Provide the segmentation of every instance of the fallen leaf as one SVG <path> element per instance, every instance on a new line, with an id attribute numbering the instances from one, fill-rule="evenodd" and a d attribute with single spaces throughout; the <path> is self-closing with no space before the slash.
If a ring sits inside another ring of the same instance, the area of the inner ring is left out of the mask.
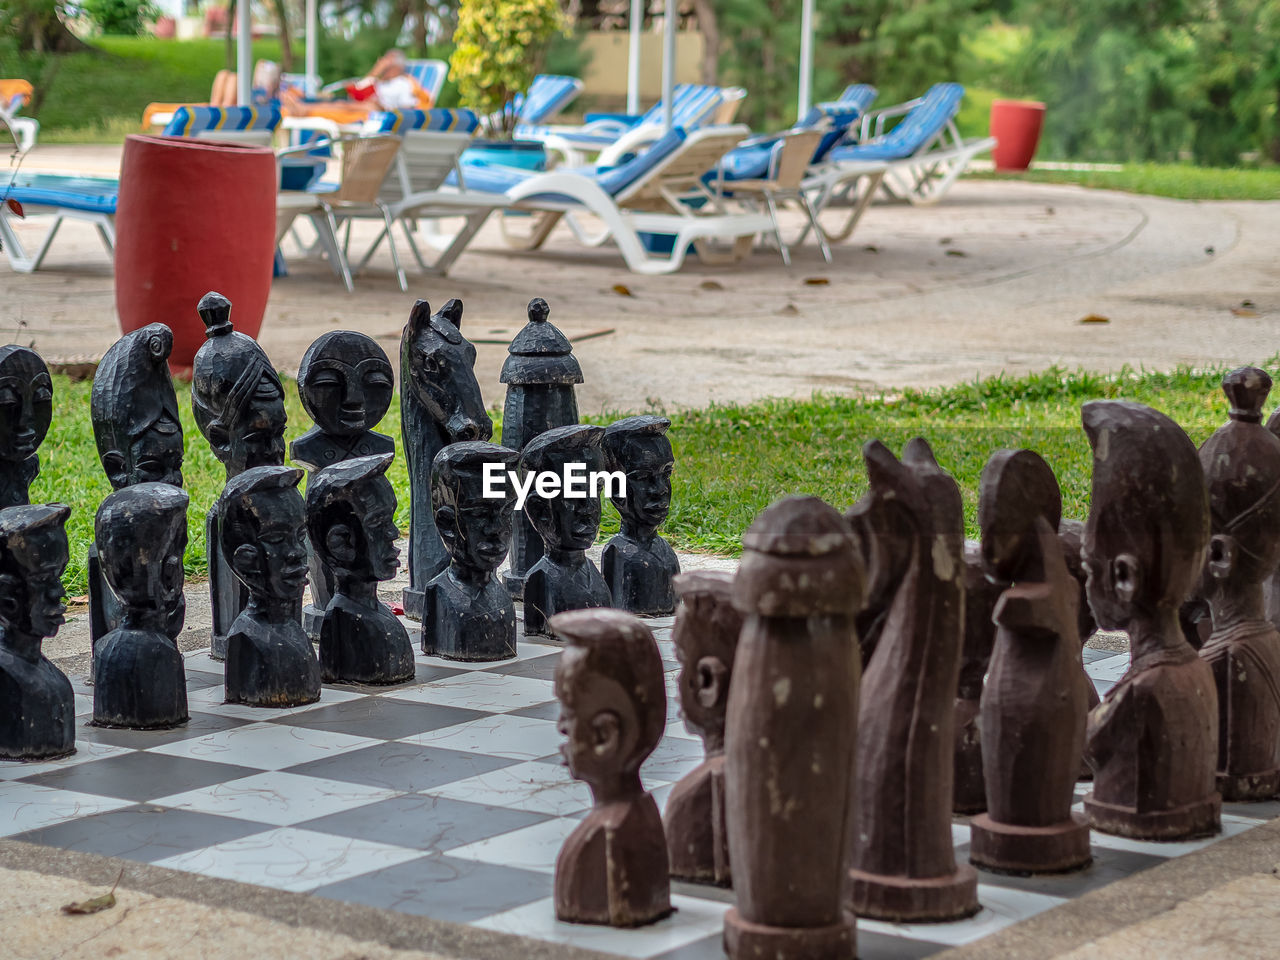
<path id="1" fill-rule="evenodd" d="M 804 285 L 816 286 L 827 285 L 830 283 L 829 278 L 823 277 L 811 277 L 803 279 Z"/>
<path id="2" fill-rule="evenodd" d="M 1055 208 L 1051 206 L 1046 207 L 1046 215 L 1055 215 Z"/>
<path id="3" fill-rule="evenodd" d="M 699 285 L 700 289 L 711 291 L 716 291 L 723 290 L 724 286 L 718 281 L 711 279 L 703 280 Z"/>
<path id="4" fill-rule="evenodd" d="M 1091 313 L 1083 317 L 1079 322 L 1083 324 L 1102 324 L 1111 323 L 1110 318 L 1100 315 Z"/>
<path id="5" fill-rule="evenodd" d="M 1252 309 L 1256 307 L 1256 304 L 1250 300 L 1246 299 L 1241 301 L 1240 306 L 1243 308 Z"/>
<path id="6" fill-rule="evenodd" d="M 613 292 L 621 296 L 632 297 L 633 295 L 629 288 L 625 285 L 620 283 L 618 284 L 614 284 L 611 288 Z"/>
<path id="7" fill-rule="evenodd" d="M 953 242 L 952 238 L 948 237 L 943 237 L 938 240 L 939 245 L 943 245 L 944 246 L 949 245 Z"/>
<path id="8" fill-rule="evenodd" d="M 1258 317 L 1259 315 L 1258 311 L 1247 307 L 1238 307 L 1230 309 L 1234 316 L 1246 318 Z"/>
<path id="9" fill-rule="evenodd" d="M 777 315 L 786 316 L 791 316 L 798 315 L 799 311 L 794 304 L 788 303 L 777 311 Z"/>
<path id="10" fill-rule="evenodd" d="M 951 249 L 946 251 L 945 250 L 945 255 L 951 257 L 967 257 L 967 253 L 958 249 Z"/>
<path id="11" fill-rule="evenodd" d="M 879 249 L 876 245 L 868 244 L 863 247 L 863 250 L 866 252 L 875 254 L 879 253 Z"/>
<path id="12" fill-rule="evenodd" d="M 16 199 L 8 198 L 6 204 L 13 214 L 19 218 L 25 218 L 23 207 Z"/>
<path id="13" fill-rule="evenodd" d="M 1215 248 L 1212 246 L 1207 246 L 1203 249 L 1206 255 L 1213 256 L 1215 252 Z"/>
<path id="14" fill-rule="evenodd" d="M 116 903 L 115 891 L 123 875 L 124 869 L 122 868 L 111 888 L 108 892 L 100 896 L 83 901 L 70 903 L 60 907 L 63 913 L 71 915 L 81 915 L 94 914 L 114 907 Z"/>

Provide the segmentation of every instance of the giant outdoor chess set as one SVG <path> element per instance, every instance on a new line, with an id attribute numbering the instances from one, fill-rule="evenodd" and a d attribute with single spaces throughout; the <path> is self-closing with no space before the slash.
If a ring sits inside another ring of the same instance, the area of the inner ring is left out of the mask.
<path id="1" fill-rule="evenodd" d="M 666 417 L 632 416 L 605 426 L 579 423 L 574 390 L 583 373 L 537 299 L 504 367 L 506 446 L 495 446 L 456 299 L 437 312 L 415 303 L 401 343 L 401 422 L 411 495 L 408 545 L 398 548 L 390 438 L 374 432 L 393 397 L 392 364 L 374 340 L 350 330 L 323 335 L 304 355 L 297 388 L 316 426 L 294 442 L 286 467 L 284 387 L 259 345 L 232 329 L 229 301 L 211 292 L 198 305 L 209 338 L 194 358 L 192 413 L 228 477 L 206 520 L 212 626 L 209 650 L 181 655 L 188 495 L 181 487 L 182 431 L 168 365 L 173 335 L 160 323 L 127 334 L 103 357 L 90 402 L 100 461 L 115 490 L 98 507 L 88 569 L 93 672 L 72 684 L 40 650 L 61 624 L 69 506 L 26 502 L 51 414 L 52 383 L 40 357 L 24 347 L 0 347 L 0 758 L 0 814 L 0 834 L 629 956 L 796 960 L 922 955 L 973 940 L 1124 876 L 1260 824 L 1280 806 L 1280 421 L 1261 423 L 1271 377 L 1247 366 L 1222 379 L 1230 417 L 1198 450 L 1176 423 L 1152 408 L 1115 399 L 1084 404 L 1081 421 L 1095 457 L 1088 522 L 1065 518 L 1053 468 L 1034 450 L 994 450 L 979 480 L 979 541 L 966 542 L 960 489 L 921 437 L 896 454 L 873 438 L 862 447 L 869 489 L 842 514 L 812 495 L 777 499 L 745 530 L 737 568 L 685 570 L 658 531 L 668 516 L 675 459 Z M 621 516 L 620 532 L 592 555 L 602 516 L 598 480 Z M 1106 655 L 1082 646 L 1097 628 L 1128 633 L 1129 653 Z M 407 555 L 402 612 L 379 598 Z"/>

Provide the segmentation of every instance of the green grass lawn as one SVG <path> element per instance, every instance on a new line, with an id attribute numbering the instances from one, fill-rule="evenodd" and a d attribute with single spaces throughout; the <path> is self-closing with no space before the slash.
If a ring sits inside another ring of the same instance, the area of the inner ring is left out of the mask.
<path id="1" fill-rule="evenodd" d="M 1063 183 L 1180 199 L 1209 200 L 1280 200 L 1280 167 L 1249 169 L 1231 169 L 1209 168 L 1178 164 L 1147 164 L 1126 164 L 1120 171 L 1073 171 L 1031 170 L 1021 174 L 995 173 L 970 175 L 996 179 L 1015 179 L 1051 183 Z"/>
<path id="2" fill-rule="evenodd" d="M 992 452 L 1008 446 L 1038 449 L 1055 470 L 1063 487 L 1065 515 L 1083 518 L 1087 513 L 1091 454 L 1079 420 L 1079 405 L 1094 398 L 1121 397 L 1151 404 L 1179 421 L 1198 445 L 1226 419 L 1227 404 L 1219 388 L 1222 369 L 1198 372 L 1182 369 L 1169 374 L 1128 372 L 1115 376 L 1055 370 L 1024 378 L 990 378 L 949 388 L 867 398 L 822 396 L 806 401 L 772 401 L 673 414 L 671 435 L 677 458 L 672 509 L 665 533 L 680 549 L 737 554 L 742 532 L 760 510 L 778 497 L 792 493 L 818 494 L 842 510 L 864 493 L 866 481 L 860 451 L 866 440 L 879 437 L 896 452 L 914 435 L 929 440 L 941 465 L 956 477 L 963 492 L 969 536 L 975 536 L 976 490 L 982 467 Z M 73 507 L 69 528 L 73 558 L 65 579 L 73 597 L 85 593 L 85 557 L 98 504 L 111 490 L 98 465 L 89 418 L 89 384 L 56 379 L 53 428 L 41 449 L 43 468 L 31 491 L 33 502 L 59 500 Z M 187 573 L 192 578 L 205 576 L 204 515 L 222 487 L 224 473 L 190 419 L 189 390 L 178 387 L 186 434 L 186 485 L 192 497 Z M 408 527 L 407 472 L 400 454 L 389 473 L 401 500 L 396 522 Z M 310 427 L 291 382 L 286 385 L 291 440 Z M 399 443 L 398 400 L 380 428 Z M 606 504 L 602 537 L 617 530 L 617 514 Z M 1280 356 L 1264 364 L 1273 376 L 1280 376 Z"/>

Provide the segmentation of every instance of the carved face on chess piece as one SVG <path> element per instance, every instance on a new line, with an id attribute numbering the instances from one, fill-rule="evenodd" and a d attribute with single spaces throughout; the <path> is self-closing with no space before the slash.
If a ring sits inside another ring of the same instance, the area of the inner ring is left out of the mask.
<path id="1" fill-rule="evenodd" d="M 681 712 L 686 728 L 703 738 L 708 754 L 723 752 L 726 708 L 730 681 L 744 616 L 731 603 L 733 575 L 717 571 L 698 571 L 676 575 L 675 582 L 680 601 L 672 637 L 681 669 L 678 686 Z"/>
<path id="2" fill-rule="evenodd" d="M 515 498 L 509 484 L 503 484 L 504 496 L 486 498 L 483 471 L 485 462 L 499 464 L 504 472 L 514 468 L 519 456 L 517 451 L 483 441 L 470 441 L 445 447 L 434 457 L 432 468 L 432 496 L 437 530 L 451 558 L 452 568 L 459 580 L 476 583 L 488 583 L 506 556 L 510 545 Z"/>
<path id="3" fill-rule="evenodd" d="M 626 497 L 614 495 L 611 500 L 621 515 L 623 533 L 641 539 L 648 539 L 667 518 L 671 499 L 671 477 L 674 466 L 674 457 L 670 442 L 665 433 L 671 424 L 667 418 L 654 416 L 636 416 L 614 422 L 605 429 L 603 447 L 611 464 L 626 474 Z"/>
<path id="4" fill-rule="evenodd" d="M 283 390 L 278 376 L 266 354 L 253 338 L 234 332 L 230 319 L 231 303 L 219 294 L 211 292 L 201 299 L 198 310 L 206 325 L 207 340 L 197 353 L 194 362 L 192 388 L 192 405 L 197 426 L 225 467 L 229 479 L 252 467 L 282 464 L 285 456 L 284 432 L 286 425 Z"/>
<path id="5" fill-rule="evenodd" d="M 325 563 L 331 567 L 339 580 L 379 582 L 393 578 L 400 564 L 395 542 L 400 534 L 394 520 L 396 499 L 393 487 L 385 474 L 394 456 L 390 454 L 344 461 L 318 472 L 308 487 L 306 504 L 309 530 L 312 540 Z"/>
<path id="6" fill-rule="evenodd" d="M 44 362 L 34 350 L 13 344 L 0 346 L 0 507 L 26 504 L 28 500 L 28 486 L 38 473 L 39 463 L 36 453 L 50 426 L 52 414 L 52 382 Z"/>
<path id="7" fill-rule="evenodd" d="M 137 483 L 160 482 L 182 486 L 183 438 L 176 396 L 168 366 L 173 340 L 172 330 L 157 322 L 125 335 L 108 349 L 96 371 L 91 394 L 91 414 L 98 453 L 109 480 L 115 490 Z"/>
<path id="8" fill-rule="evenodd" d="M 594 544 L 601 520 L 601 504 L 598 496 L 569 497 L 561 495 L 546 497 L 537 495 L 536 486 L 531 489 L 525 505 L 525 512 L 550 552 L 584 551 Z M 548 431 L 535 438 L 522 452 L 521 465 L 523 471 L 537 473 L 548 472 L 563 476 L 566 464 L 585 464 L 586 474 L 601 470 L 604 462 L 601 446 L 604 431 L 602 427 L 580 424 Z"/>
<path id="9" fill-rule="evenodd" d="M 639 767 L 660 742 L 666 721 L 666 697 L 660 653 L 650 631 L 637 618 L 616 610 L 576 610 L 553 617 L 550 626 L 568 645 L 556 667 L 555 690 L 561 706 L 558 730 L 566 739 L 561 750 L 571 775 L 588 783 L 596 805 L 563 846 L 556 867 L 555 894 L 557 918 L 573 922 L 634 926 L 654 921 L 671 913 L 666 849 L 656 804 L 640 783 Z"/>
<path id="10" fill-rule="evenodd" d="M 282 467 L 259 467 L 251 478 L 241 483 L 232 482 L 225 488 L 220 509 L 222 546 L 234 571 L 254 599 L 283 603 L 300 601 L 306 578 L 306 536 L 304 502 L 296 488 L 303 471 Z"/>
<path id="11" fill-rule="evenodd" d="M 385 415 L 390 405 L 394 384 L 392 367 L 384 351 L 373 339 L 358 331 L 329 331 L 311 344 L 304 355 L 298 373 L 298 388 L 303 407 L 317 426 L 293 444 L 291 457 L 312 469 L 318 469 L 343 459 L 394 451 L 390 439 L 373 431 Z"/>

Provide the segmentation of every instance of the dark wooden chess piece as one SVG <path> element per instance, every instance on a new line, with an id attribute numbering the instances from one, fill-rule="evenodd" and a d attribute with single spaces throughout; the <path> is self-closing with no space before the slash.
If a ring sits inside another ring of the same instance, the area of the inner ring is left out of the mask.
<path id="1" fill-rule="evenodd" d="M 436 527 L 431 502 L 431 466 L 436 453 L 448 444 L 471 440 L 489 440 L 493 424 L 485 409 L 474 371 L 476 348 L 460 334 L 463 302 L 452 298 L 434 316 L 426 300 L 416 301 L 403 332 L 400 352 L 402 437 L 410 483 L 409 584 L 402 593 L 405 616 L 422 621 L 426 587 L 450 562 Z"/>
<path id="2" fill-rule="evenodd" d="M 724 917 L 724 946 L 732 960 L 767 957 L 771 960 L 846 960 L 854 955 L 855 925 L 842 900 L 855 779 L 854 750 L 857 733 L 860 665 L 853 618 L 862 601 L 862 566 L 847 525 L 835 510 L 815 497 L 781 499 L 762 512 L 743 535 L 743 560 L 732 585 L 732 603 L 745 617 L 734 665 L 725 723 L 725 787 L 730 859 L 738 903 Z"/>
<path id="3" fill-rule="evenodd" d="M 532 485 L 523 509 L 543 543 L 544 553 L 525 577 L 524 614 L 526 636 L 552 636 L 546 621 L 555 614 L 568 610 L 610 606 L 611 598 L 607 584 L 593 562 L 586 555 L 586 550 L 595 543 L 601 519 L 601 504 L 598 494 L 575 497 L 558 494 L 547 498 L 538 494 L 536 484 Z M 522 474 L 549 472 L 563 477 L 567 463 L 584 465 L 588 477 L 603 466 L 601 446 L 604 427 L 577 424 L 546 431 L 528 442 L 519 460 Z"/>
<path id="4" fill-rule="evenodd" d="M 1131 662 L 1129 670 L 1090 714 L 1086 749 L 1094 774 L 1094 792 L 1083 802 L 1093 828 L 1137 839 L 1176 840 L 1212 834 L 1219 830 L 1220 798 L 1215 789 L 1218 705 L 1212 670 L 1182 637 L 1177 610 L 1199 578 L 1209 537 L 1209 506 L 1203 471 L 1194 445 L 1177 424 L 1159 412 L 1131 401 L 1097 401 L 1084 404 L 1081 418 L 1094 454 L 1091 501 L 1084 542 L 1088 600 L 1101 629 L 1128 631 Z"/>
<path id="5" fill-rule="evenodd" d="M 528 303 L 528 323 L 512 340 L 499 380 L 507 386 L 502 427 L 502 441 L 505 446 L 520 451 L 534 437 L 550 429 L 576 424 L 579 420 L 575 385 L 583 382 L 583 375 L 568 338 L 556 327 L 548 322 L 549 308 L 545 300 L 537 297 Z M 524 513 L 517 513 L 514 521 L 509 570 L 502 578 L 512 597 L 523 597 L 524 578 L 543 553 L 541 539 Z"/>
<path id="6" fill-rule="evenodd" d="M 321 696 L 321 670 L 311 644 L 301 627 L 299 612 L 307 573 L 304 501 L 296 488 L 303 471 L 279 466 L 263 466 L 250 468 L 229 480 L 217 505 L 222 550 L 237 577 L 246 585 L 249 602 L 230 627 L 227 642 L 225 685 L 227 702 L 266 707 L 292 707 L 314 702 Z"/>
<path id="7" fill-rule="evenodd" d="M 626 480 L 625 496 L 614 495 L 610 498 L 621 517 L 621 530 L 607 543 L 602 556 L 601 569 L 616 607 L 636 614 L 657 616 L 671 614 L 676 607 L 672 579 L 681 570 L 675 551 L 657 532 L 669 513 L 674 456 L 666 432 L 670 425 L 668 418 L 653 416 L 637 416 L 619 420 L 606 427 L 602 445 L 610 468 L 624 473 Z"/>
<path id="8" fill-rule="evenodd" d="M 177 399 L 167 362 L 173 345 L 173 332 L 164 324 L 153 323 L 123 336 L 106 351 L 95 373 L 90 400 L 91 420 L 100 461 L 114 491 L 144 482 L 182 485 L 183 437 Z M 120 604 L 103 579 L 97 542 L 90 545 L 87 563 L 90 631 L 95 658 L 99 641 L 119 624 Z"/>
<path id="9" fill-rule="evenodd" d="M 631 927 L 652 923 L 671 913 L 667 852 L 657 805 L 641 784 L 639 768 L 661 740 L 666 724 L 666 696 L 661 656 L 649 628 L 630 614 L 608 609 L 571 611 L 552 618 L 551 629 L 568 643 L 555 668 L 555 693 L 560 702 L 559 732 L 567 738 L 560 748 L 571 775 L 589 784 L 595 806 L 565 841 L 557 858 L 554 889 L 556 916 L 561 921 Z"/>
<path id="10" fill-rule="evenodd" d="M 55 636 L 63 621 L 65 591 L 60 580 L 70 557 L 64 527 L 71 508 L 62 504 L 13 506 L 0 510 L 0 743 L 0 760 L 46 760 L 74 753 L 75 718 L 74 691 L 68 678 L 41 652 L 42 640 Z"/>
<path id="11" fill-rule="evenodd" d="M 210 292 L 201 298 L 197 309 L 205 324 L 207 339 L 194 357 L 191 393 L 195 423 L 225 469 L 228 482 L 251 467 L 283 465 L 286 419 L 281 382 L 264 350 L 250 337 L 234 331 L 230 319 L 231 303 L 217 292 Z M 207 515 L 206 532 L 212 608 L 211 656 L 218 660 L 226 657 L 228 631 L 248 600 L 222 550 L 222 538 L 219 534 L 216 505 Z"/>
<path id="12" fill-rule="evenodd" d="M 0 508 L 27 504 L 29 487 L 39 472 L 38 448 L 46 436 L 52 417 L 52 383 L 46 364 L 34 350 L 14 344 L 0 345 Z"/>
<path id="13" fill-rule="evenodd" d="M 400 564 L 396 542 L 400 533 L 394 521 L 396 498 L 392 485 L 385 475 L 394 454 L 387 453 L 345 460 L 319 470 L 308 481 L 305 500 L 309 541 L 322 565 L 334 575 L 335 589 L 323 614 L 318 644 L 322 679 L 330 683 L 392 684 L 412 679 L 415 674 L 413 651 L 405 626 L 377 596 L 378 583 L 393 578 Z"/>
<path id="14" fill-rule="evenodd" d="M 1059 522 L 1058 535 L 1066 567 L 1079 586 L 1077 625 L 1082 651 L 1097 630 L 1097 625 L 1089 605 L 1086 590 L 1087 574 L 1082 558 L 1085 521 L 1064 518 Z M 1101 701 L 1093 680 L 1085 672 L 1088 712 L 1092 711 Z M 1078 775 L 1078 780 L 1092 780 L 1093 772 L 1087 760 L 1087 738 Z M 1082 671 L 1084 666 L 1082 657 Z"/>
<path id="15" fill-rule="evenodd" d="M 1198 592 L 1212 612 L 1212 632 L 1198 654 L 1213 669 L 1218 701 L 1217 787 L 1224 801 L 1267 800 L 1280 792 L 1280 633 L 1264 616 L 1263 582 L 1280 565 L 1280 441 L 1261 424 L 1261 409 L 1273 382 L 1265 371 L 1249 366 L 1227 373 L 1222 386 L 1230 402 L 1229 422 L 1214 433 L 1199 450 L 1208 488 L 1211 524 L 1208 555 Z"/>
<path id="16" fill-rule="evenodd" d="M 706 760 L 676 783 L 668 798 L 663 815 L 671 877 L 694 882 L 728 886 L 731 882 L 725 800 L 725 761 L 724 746 L 727 703 L 743 616 L 732 604 L 733 575 L 718 571 L 700 571 L 676 575 L 674 583 L 680 599 L 672 636 L 681 667 L 678 682 L 680 708 L 686 728 L 703 739 Z"/>
<path id="17" fill-rule="evenodd" d="M 1280 631 L 1280 567 L 1264 580 L 1263 591 L 1266 618 Z M 1269 432 L 1280 438 L 1280 405 L 1271 414 L 1265 424 Z"/>
<path id="18" fill-rule="evenodd" d="M 988 578 L 1004 587 L 993 615 L 997 630 L 989 674 L 981 698 L 981 731 L 987 811 L 971 820 L 970 863 L 998 872 L 1021 874 L 1054 873 L 1080 869 L 1091 863 L 1088 822 L 1071 810 L 1085 737 L 1088 698 L 1077 630 L 1079 586 L 1066 567 L 1057 533 L 1062 501 L 1054 472 L 1038 454 L 1028 450 L 999 450 L 990 458 L 981 476 L 979 506 L 983 565 Z"/>
<path id="19" fill-rule="evenodd" d="M 395 453 L 393 438 L 374 431 L 390 407 L 394 386 L 394 371 L 386 354 L 373 338 L 353 330 L 328 331 L 312 343 L 304 353 L 298 372 L 298 392 L 304 409 L 316 425 L 290 444 L 290 458 L 312 475 L 321 469 L 352 458 Z M 320 623 L 333 592 L 333 573 L 322 565 L 314 548 L 309 552 L 309 577 L 311 602 L 303 608 L 303 626 L 314 643 L 319 639 Z"/>
<path id="20" fill-rule="evenodd" d="M 104 500 L 97 513 L 94 538 L 101 546 L 102 573 L 119 606 L 118 624 L 99 642 L 95 672 L 93 724 L 99 726 L 156 729 L 172 728 L 188 720 L 184 659 L 176 644 L 185 616 L 183 556 L 187 541 L 188 493 L 167 482 L 145 482 L 119 489 Z"/>
<path id="21" fill-rule="evenodd" d="M 985 811 L 987 804 L 982 759 L 981 697 L 995 639 L 995 627 L 992 617 L 1001 589 L 988 579 L 983 569 L 980 543 L 966 540 L 964 547 L 964 630 L 958 684 L 953 714 L 955 744 L 954 761 L 953 813 L 974 814 Z"/>
<path id="22" fill-rule="evenodd" d="M 494 661 L 510 659 L 517 655 L 515 610 L 512 598 L 496 573 L 510 546 L 515 496 L 505 478 L 520 457 L 515 450 L 482 441 L 470 441 L 446 446 L 436 455 L 432 467 L 432 493 L 436 528 L 451 559 L 450 565 L 428 584 L 423 620 L 422 653 L 462 661 Z M 503 472 L 502 496 L 485 497 L 484 464 L 498 464 Z"/>
<path id="23" fill-rule="evenodd" d="M 919 438 L 909 441 L 899 462 L 881 442 L 872 440 L 862 448 L 871 489 L 850 512 L 863 515 L 861 528 L 876 531 L 877 543 L 872 555 L 896 570 L 905 570 L 885 616 L 881 637 L 864 675 L 858 725 L 858 771 L 850 878 L 850 907 L 856 915 L 898 922 L 954 920 L 978 911 L 975 868 L 956 864 L 951 833 L 951 813 L 954 770 L 954 706 L 961 656 L 964 593 L 963 510 L 956 482 L 938 466 L 927 443 Z"/>

